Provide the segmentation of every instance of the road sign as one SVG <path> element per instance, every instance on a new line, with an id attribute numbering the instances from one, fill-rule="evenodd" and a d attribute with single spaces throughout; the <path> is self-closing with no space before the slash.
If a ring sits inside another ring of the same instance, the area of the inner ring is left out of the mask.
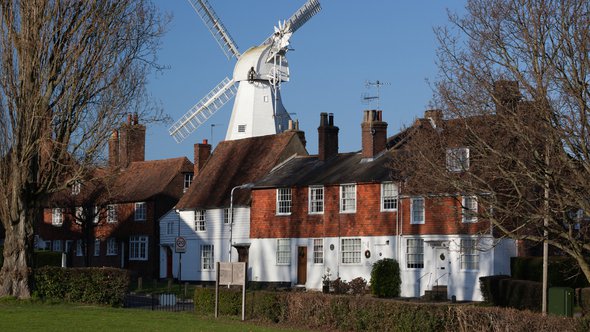
<path id="1" fill-rule="evenodd" d="M 186 241 L 184 237 L 180 236 L 177 236 L 175 240 L 175 252 L 178 253 L 185 253 L 186 251 Z"/>

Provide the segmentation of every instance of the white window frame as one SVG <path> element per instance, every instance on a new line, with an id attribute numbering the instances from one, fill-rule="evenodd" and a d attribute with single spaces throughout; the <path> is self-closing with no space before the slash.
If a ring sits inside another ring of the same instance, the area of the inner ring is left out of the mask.
<path id="1" fill-rule="evenodd" d="M 385 182 L 381 184 L 381 211 L 397 211 L 398 205 L 398 189 L 394 182 Z"/>
<path id="2" fill-rule="evenodd" d="M 341 184 L 340 187 L 340 213 L 356 213 L 356 184 Z"/>
<path id="3" fill-rule="evenodd" d="M 137 221 L 146 221 L 147 219 L 147 206 L 146 202 L 135 202 L 134 211 L 134 220 Z"/>
<path id="4" fill-rule="evenodd" d="M 96 238 L 94 242 L 94 256 L 100 256 L 100 243 L 101 243 L 100 239 Z"/>
<path id="5" fill-rule="evenodd" d="M 425 224 L 425 201 L 424 197 L 412 197 L 411 200 L 411 208 L 410 210 L 411 224 Z M 421 218 L 417 218 L 417 217 L 418 212 L 421 216 Z M 417 209 L 421 207 L 420 211 Z"/>
<path id="6" fill-rule="evenodd" d="M 77 206 L 79 207 L 75 207 L 75 223 L 80 224 L 82 224 L 84 221 L 84 210 L 82 206 Z"/>
<path id="7" fill-rule="evenodd" d="M 118 248 L 116 240 L 116 238 L 107 238 L 106 244 L 107 243 L 106 255 L 109 256 L 114 256 L 118 255 Z"/>
<path id="8" fill-rule="evenodd" d="M 148 236 L 144 235 L 133 235 L 129 237 L 129 260 L 138 261 L 148 261 L 148 254 L 149 246 L 148 248 L 149 241 Z"/>
<path id="9" fill-rule="evenodd" d="M 461 270 L 471 271 L 475 271 L 479 270 L 479 266 L 480 258 L 479 251 L 477 248 L 477 239 L 461 239 L 460 243 L 461 249 L 460 262 Z"/>
<path id="10" fill-rule="evenodd" d="M 462 196 L 462 223 L 474 223 L 478 221 L 478 215 L 477 217 L 478 209 L 478 201 L 476 196 Z"/>
<path id="11" fill-rule="evenodd" d="M 100 215 L 99 211 L 99 207 L 95 205 L 94 208 L 94 215 L 93 222 L 94 224 L 98 224 L 99 223 Z"/>
<path id="12" fill-rule="evenodd" d="M 470 165 L 469 154 L 469 148 L 465 147 L 460 147 L 456 148 L 448 148 L 446 151 L 446 160 L 447 170 L 450 172 L 463 172 L 468 170 Z"/>
<path id="13" fill-rule="evenodd" d="M 316 264 L 324 264 L 324 239 L 322 238 L 315 238 L 317 239 L 313 239 L 313 263 Z"/>
<path id="14" fill-rule="evenodd" d="M 406 269 L 424 269 L 424 239 L 414 238 L 406 239 Z"/>
<path id="15" fill-rule="evenodd" d="M 52 250 L 56 252 L 62 252 L 62 241 L 60 240 L 53 240 L 52 246 Z"/>
<path id="16" fill-rule="evenodd" d="M 61 226 L 63 225 L 64 217 L 64 209 L 62 208 L 53 208 L 52 211 L 52 225 L 55 226 Z"/>
<path id="17" fill-rule="evenodd" d="M 80 194 L 81 190 L 81 182 L 79 181 L 74 181 L 71 188 L 71 194 L 72 196 L 76 196 L 76 195 Z"/>
<path id="18" fill-rule="evenodd" d="M 291 215 L 292 199 L 292 192 L 291 188 L 276 188 L 276 215 Z"/>
<path id="19" fill-rule="evenodd" d="M 76 256 L 83 256 L 83 241 L 81 240 L 77 240 L 76 243 Z"/>
<path id="20" fill-rule="evenodd" d="M 341 263 L 345 265 L 356 265 L 361 264 L 361 255 L 362 247 L 361 238 L 341 238 Z"/>
<path id="21" fill-rule="evenodd" d="M 224 208 L 223 211 L 223 220 L 224 224 L 229 224 L 230 222 L 230 209 L 228 208 Z"/>
<path id="22" fill-rule="evenodd" d="M 323 186 L 310 186 L 309 189 L 309 195 L 308 193 L 309 199 L 308 198 L 309 204 L 308 208 L 309 214 L 324 214 L 324 195 L 325 191 Z"/>
<path id="23" fill-rule="evenodd" d="M 291 239 L 289 238 L 285 238 L 283 239 L 277 239 L 276 256 L 276 264 L 279 265 L 290 265 L 291 263 Z"/>
<path id="24" fill-rule="evenodd" d="M 185 193 L 188 189 L 192 183 L 194 175 L 193 173 L 184 173 L 183 182 L 183 193 Z"/>
<path id="25" fill-rule="evenodd" d="M 118 218 L 117 213 L 117 205 L 115 204 L 111 204 L 107 205 L 107 223 L 116 223 Z"/>
<path id="26" fill-rule="evenodd" d="M 195 210 L 194 221 L 194 223 L 195 231 L 200 232 L 205 232 L 206 230 L 206 210 Z"/>
<path id="27" fill-rule="evenodd" d="M 214 245 L 210 244 L 203 244 L 205 245 L 201 245 L 201 268 L 202 270 L 211 271 L 215 269 L 214 256 Z"/>

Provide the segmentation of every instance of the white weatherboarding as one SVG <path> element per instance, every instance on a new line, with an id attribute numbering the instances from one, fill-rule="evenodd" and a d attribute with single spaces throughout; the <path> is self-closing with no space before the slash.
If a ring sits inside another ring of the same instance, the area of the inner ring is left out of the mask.
<path id="1" fill-rule="evenodd" d="M 313 16 L 321 10 L 319 0 L 309 0 L 287 20 L 279 23 L 274 29 L 274 33 L 259 45 L 255 46 L 240 54 L 235 43 L 211 7 L 207 0 L 188 0 L 192 6 L 199 15 L 229 59 L 233 57 L 237 59 L 232 78 L 226 77 L 208 94 L 195 105 L 181 118 L 172 125 L 169 130 L 170 135 L 179 143 L 199 127 L 236 94 L 236 98 L 225 140 L 231 140 L 279 133 L 287 129 L 290 118 L 282 103 L 280 95 L 280 83 L 289 81 L 289 69 L 286 56 L 291 35 Z"/>

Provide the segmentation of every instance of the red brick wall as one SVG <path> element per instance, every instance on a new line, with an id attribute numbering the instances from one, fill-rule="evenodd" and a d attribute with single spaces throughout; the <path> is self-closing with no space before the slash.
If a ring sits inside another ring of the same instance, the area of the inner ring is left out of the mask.
<path id="1" fill-rule="evenodd" d="M 324 214 L 308 214 L 308 187 L 292 188 L 292 214 L 287 216 L 276 216 L 276 189 L 261 189 L 252 191 L 251 226 L 249 231 L 252 238 L 318 237 L 353 236 L 370 236 L 394 234 L 396 212 L 380 213 L 380 184 L 357 185 L 357 198 L 356 213 L 339 213 L 339 186 L 324 186 Z"/>
<path id="2" fill-rule="evenodd" d="M 397 212 L 382 212 L 380 205 L 380 184 L 357 184 L 357 198 L 356 213 L 339 213 L 339 186 L 330 186 L 324 187 L 324 214 L 308 214 L 308 188 L 292 188 L 292 211 L 290 215 L 276 215 L 276 189 L 258 189 L 252 191 L 252 199 L 250 237 L 255 238 L 285 238 L 355 236 L 373 236 L 396 235 L 396 224 Z M 461 204 L 455 197 L 437 197 L 425 199 L 425 224 L 410 225 L 410 198 L 404 198 L 399 201 L 401 212 L 400 217 L 403 221 L 403 235 L 413 235 L 477 234 L 488 231 L 490 223 L 482 221 L 475 223 L 462 223 Z"/>
<path id="3" fill-rule="evenodd" d="M 401 201 L 401 217 L 403 220 L 403 229 L 402 233 L 405 235 L 422 235 L 435 234 L 439 235 L 450 234 L 475 234 L 487 231 L 490 223 L 482 221 L 474 223 L 463 223 L 462 218 L 460 197 L 434 197 L 425 199 L 425 224 L 411 224 L 411 198 L 403 198 Z"/>

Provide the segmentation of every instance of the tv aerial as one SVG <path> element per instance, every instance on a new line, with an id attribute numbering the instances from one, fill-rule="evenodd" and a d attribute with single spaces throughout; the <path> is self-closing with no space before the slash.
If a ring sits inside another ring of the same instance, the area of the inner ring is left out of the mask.
<path id="1" fill-rule="evenodd" d="M 364 104 L 370 104 L 374 102 L 376 102 L 376 109 L 380 109 L 380 91 L 381 87 L 387 85 L 391 85 L 391 84 L 387 82 L 383 82 L 378 80 L 374 81 L 368 81 L 368 79 L 365 83 L 365 87 L 368 89 L 376 88 L 377 92 L 376 95 L 369 94 L 368 92 L 361 95 L 361 102 Z"/>

